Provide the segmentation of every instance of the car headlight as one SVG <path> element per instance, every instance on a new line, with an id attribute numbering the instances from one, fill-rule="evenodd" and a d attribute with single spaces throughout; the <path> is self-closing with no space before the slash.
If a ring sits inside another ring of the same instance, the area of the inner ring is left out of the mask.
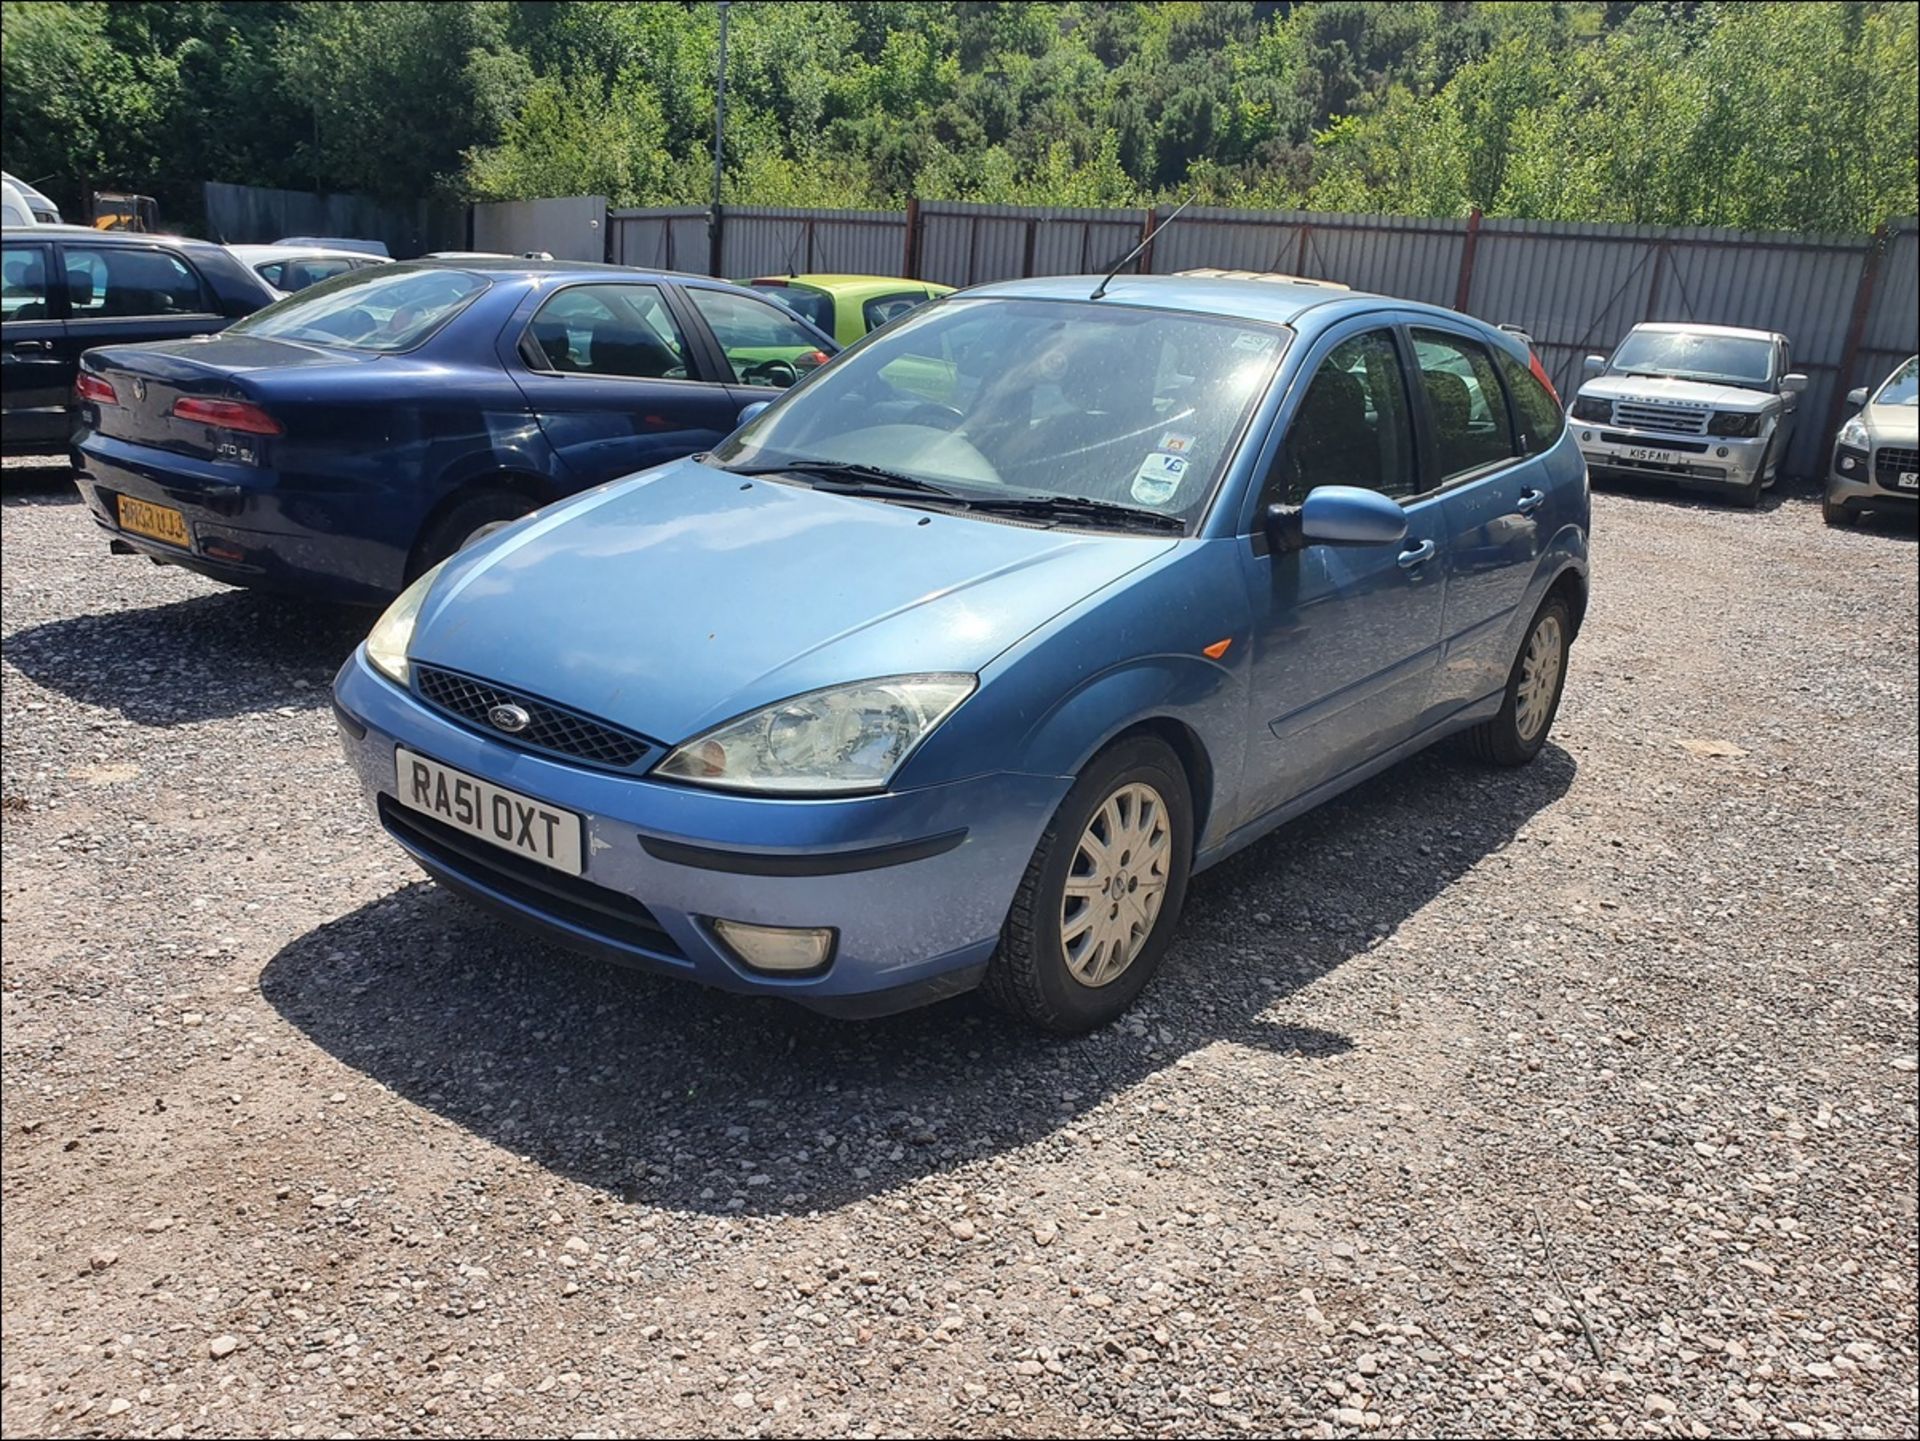
<path id="1" fill-rule="evenodd" d="M 728 722 L 675 748 L 655 769 L 658 775 L 726 789 L 794 794 L 881 790 L 915 749 L 975 688 L 976 677 L 964 674 L 930 674 L 887 678 L 841 685 L 797 696 Z"/>
<path id="2" fill-rule="evenodd" d="M 1612 417 L 1611 403 L 1602 399 L 1577 396 L 1574 401 L 1571 412 L 1573 419 L 1591 422 L 1610 422 Z"/>
<path id="3" fill-rule="evenodd" d="M 1848 420 L 1841 428 L 1838 434 L 1839 444 L 1862 450 L 1869 449 L 1869 439 L 1867 427 L 1862 417 L 1856 415 Z"/>
<path id="4" fill-rule="evenodd" d="M 1708 430 L 1711 435 L 1727 437 L 1750 437 L 1758 434 L 1765 419 L 1764 412 L 1741 413 L 1733 412 L 1716 412 L 1710 419 Z"/>
<path id="5" fill-rule="evenodd" d="M 385 611 L 369 633 L 366 643 L 368 658 L 377 669 L 403 687 L 410 685 L 410 668 L 407 654 L 418 614 L 431 587 L 446 562 L 442 562 L 420 575 Z"/>

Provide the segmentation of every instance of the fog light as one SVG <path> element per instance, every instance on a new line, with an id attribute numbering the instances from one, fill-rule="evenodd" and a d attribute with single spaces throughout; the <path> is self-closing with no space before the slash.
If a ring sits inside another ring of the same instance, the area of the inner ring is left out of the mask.
<path id="1" fill-rule="evenodd" d="M 1726 446 L 1721 446 L 1716 449 L 1717 458 L 1726 458 L 1729 454 L 1729 450 Z"/>
<path id="2" fill-rule="evenodd" d="M 1591 442 L 1593 438 L 1592 431 L 1582 431 L 1580 438 L 1582 442 Z"/>
<path id="3" fill-rule="evenodd" d="M 247 553 L 241 548 L 220 540 L 204 540 L 202 546 L 203 552 L 211 558 L 236 563 L 245 563 Z"/>
<path id="4" fill-rule="evenodd" d="M 767 926 L 715 918 L 710 923 L 715 934 L 743 964 L 756 971 L 786 973 L 810 972 L 824 968 L 832 957 L 836 934 L 833 928 L 792 928 Z"/>
<path id="5" fill-rule="evenodd" d="M 1856 469 L 1856 463 L 1853 457 L 1849 456 L 1842 456 L 1838 463 L 1838 468 L 1843 471 L 1850 472 Z"/>

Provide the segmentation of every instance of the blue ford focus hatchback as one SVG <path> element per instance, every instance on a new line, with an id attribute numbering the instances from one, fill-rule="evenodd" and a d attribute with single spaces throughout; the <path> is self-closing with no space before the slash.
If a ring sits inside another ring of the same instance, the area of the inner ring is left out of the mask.
<path id="1" fill-rule="evenodd" d="M 916 310 L 803 380 L 708 453 L 654 468 L 550 506 L 458 553 L 411 585 L 340 671 L 335 695 L 346 748 L 388 833 L 439 881 L 574 946 L 731 990 L 773 993 L 840 1015 L 881 1013 L 977 986 L 1042 1027 L 1077 1032 L 1119 1015 L 1162 963 L 1192 874 L 1409 753 L 1456 732 L 1494 764 L 1525 764 L 1545 743 L 1587 601 L 1588 500 L 1584 466 L 1539 365 L 1517 339 L 1452 311 L 1324 288 L 1246 279 L 1139 276 L 1032 280 L 984 287 Z"/>

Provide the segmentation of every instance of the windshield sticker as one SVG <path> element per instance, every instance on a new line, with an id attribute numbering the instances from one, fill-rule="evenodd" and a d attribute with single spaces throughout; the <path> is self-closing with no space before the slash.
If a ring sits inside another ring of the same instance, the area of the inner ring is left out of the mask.
<path id="1" fill-rule="evenodd" d="M 1164 452 L 1154 452 L 1148 454 L 1136 473 L 1131 486 L 1131 493 L 1134 500 L 1147 505 L 1163 505 L 1173 497 L 1178 489 L 1188 465 L 1186 456 Z"/>
<path id="2" fill-rule="evenodd" d="M 1193 435 L 1167 431 L 1160 437 L 1157 448 L 1160 451 L 1186 455 L 1197 437 Z"/>
<path id="3" fill-rule="evenodd" d="M 1273 348 L 1276 337 L 1270 333 L 1258 332 L 1241 332 L 1236 334 L 1232 347 L 1237 350 L 1263 354 Z"/>

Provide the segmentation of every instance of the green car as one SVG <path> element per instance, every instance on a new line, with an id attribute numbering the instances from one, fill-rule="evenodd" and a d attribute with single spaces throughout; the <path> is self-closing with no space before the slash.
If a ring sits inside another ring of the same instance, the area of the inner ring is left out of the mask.
<path id="1" fill-rule="evenodd" d="M 738 283 L 761 290 L 846 346 L 871 331 L 929 299 L 951 294 L 954 288 L 925 281 L 866 275 L 813 274 L 756 278 Z"/>

